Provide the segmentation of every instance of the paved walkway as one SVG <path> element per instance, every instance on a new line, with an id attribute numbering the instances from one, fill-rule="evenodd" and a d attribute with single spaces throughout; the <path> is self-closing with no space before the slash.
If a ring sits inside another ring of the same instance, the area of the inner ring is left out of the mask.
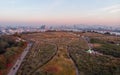
<path id="1" fill-rule="evenodd" d="M 27 49 L 26 47 L 23 52 L 19 58 L 17 60 L 14 66 L 13 66 L 8 74 L 9 75 L 14 75 L 18 72 L 17 71 L 19 68 L 23 60 L 29 51 L 29 50 L 32 45 L 32 43 L 31 43 L 27 45 Z"/>

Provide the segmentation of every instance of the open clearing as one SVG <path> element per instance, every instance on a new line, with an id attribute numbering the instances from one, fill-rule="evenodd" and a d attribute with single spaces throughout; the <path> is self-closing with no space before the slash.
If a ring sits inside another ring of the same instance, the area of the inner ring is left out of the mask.
<path id="1" fill-rule="evenodd" d="M 23 38 L 29 41 L 33 41 L 33 45 L 29 52 L 22 63 L 17 73 L 17 75 L 119 75 L 120 73 L 120 63 L 119 55 L 120 49 L 119 45 L 120 41 L 120 37 L 115 36 L 105 35 L 97 33 L 86 33 L 78 32 L 80 33 L 70 32 L 43 32 L 39 33 L 35 33 L 23 34 L 22 37 Z M 89 48 L 90 45 L 92 49 L 95 50 L 96 53 L 88 53 Z"/>

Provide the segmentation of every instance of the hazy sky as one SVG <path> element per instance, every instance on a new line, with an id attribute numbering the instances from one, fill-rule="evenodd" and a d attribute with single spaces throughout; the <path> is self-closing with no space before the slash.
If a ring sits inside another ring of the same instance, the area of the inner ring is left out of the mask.
<path id="1" fill-rule="evenodd" d="M 0 23 L 28 23 L 45 24 L 105 24 L 110 25 L 119 24 L 120 26 L 120 0 L 0 0 Z"/>

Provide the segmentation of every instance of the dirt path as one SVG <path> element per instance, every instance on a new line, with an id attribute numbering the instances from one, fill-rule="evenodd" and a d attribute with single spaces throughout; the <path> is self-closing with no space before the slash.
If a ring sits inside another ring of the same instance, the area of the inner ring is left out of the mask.
<path id="1" fill-rule="evenodd" d="M 77 75 L 76 72 L 76 68 L 73 61 L 72 60 L 69 56 L 69 53 L 67 51 L 67 47 L 65 43 L 63 44 L 64 43 L 59 43 L 58 46 L 58 51 L 56 55 L 57 56 L 53 56 L 55 57 L 49 62 L 38 70 L 36 71 L 40 72 L 38 71 L 46 73 L 48 75 L 50 74 L 55 75 Z"/>

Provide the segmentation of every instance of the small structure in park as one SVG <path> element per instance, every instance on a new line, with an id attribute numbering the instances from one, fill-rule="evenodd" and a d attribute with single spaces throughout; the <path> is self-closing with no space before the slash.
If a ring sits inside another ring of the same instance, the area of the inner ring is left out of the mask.
<path id="1" fill-rule="evenodd" d="M 103 54 L 93 50 L 90 49 L 86 51 L 87 53 L 97 55 L 103 55 Z"/>
<path id="2" fill-rule="evenodd" d="M 86 51 L 88 52 L 86 53 L 91 53 L 89 54 L 94 53 L 94 51 L 90 49 Z"/>

